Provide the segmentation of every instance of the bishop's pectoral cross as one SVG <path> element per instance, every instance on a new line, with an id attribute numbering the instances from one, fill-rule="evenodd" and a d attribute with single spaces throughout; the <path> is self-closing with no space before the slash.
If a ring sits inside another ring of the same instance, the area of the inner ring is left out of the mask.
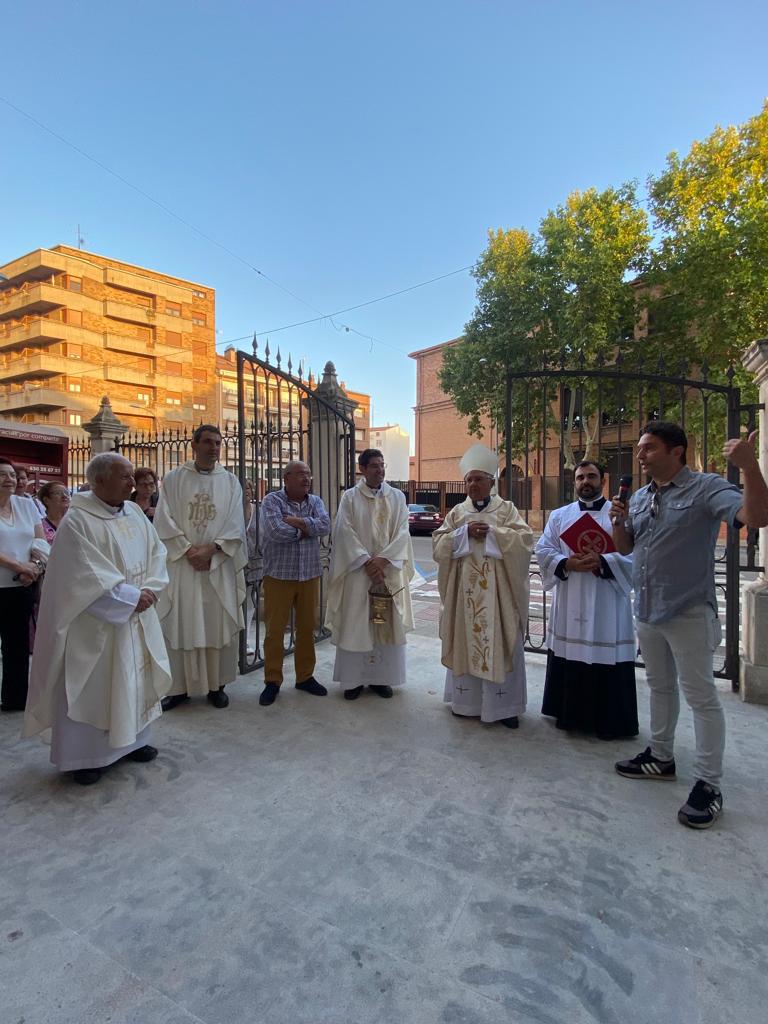
<path id="1" fill-rule="evenodd" d="M 501 690 L 503 689 L 498 689 L 497 692 L 497 697 L 500 698 L 507 693 L 505 692 L 507 691 Z"/>
<path id="2" fill-rule="evenodd" d="M 455 686 L 455 690 L 460 693 L 468 692 L 469 688 L 466 688 L 460 685 L 456 685 L 458 686 Z"/>

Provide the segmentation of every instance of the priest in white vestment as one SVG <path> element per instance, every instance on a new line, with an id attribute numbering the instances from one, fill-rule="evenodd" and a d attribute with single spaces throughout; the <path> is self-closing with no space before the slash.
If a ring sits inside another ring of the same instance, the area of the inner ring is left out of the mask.
<path id="1" fill-rule="evenodd" d="M 242 490 L 238 479 L 218 463 L 222 438 L 218 427 L 203 424 L 194 431 L 192 446 L 194 459 L 165 475 L 153 523 L 168 552 L 169 587 L 162 597 L 158 608 L 168 648 L 173 684 L 164 704 L 165 711 L 192 696 L 205 696 L 215 708 L 225 708 L 230 702 L 223 688 L 236 678 L 245 593 L 244 568 L 247 562 Z"/>
<path id="2" fill-rule="evenodd" d="M 73 771 L 75 780 L 84 785 L 97 782 L 103 768 L 124 757 L 141 762 L 151 761 L 158 753 L 150 744 L 150 723 L 161 714 L 161 700 L 171 686 L 170 668 L 155 602 L 168 585 L 164 548 L 150 522 L 136 504 L 126 500 L 135 486 L 130 462 L 116 453 L 104 453 L 91 460 L 85 472 L 92 490 L 74 495 L 67 515 L 61 521 L 48 563 L 40 607 L 24 725 L 25 737 L 51 728 L 51 761 L 62 771 Z"/>
<path id="3" fill-rule="evenodd" d="M 555 718 L 558 728 L 591 734 L 606 740 L 637 735 L 638 727 L 634 664 L 637 649 L 630 596 L 632 585 L 632 557 L 619 554 L 613 548 L 609 503 L 602 495 L 604 470 L 594 462 L 584 461 L 576 467 L 574 481 L 577 500 L 552 512 L 536 548 L 544 590 L 554 596 L 547 632 L 548 659 L 542 713 Z"/>
<path id="4" fill-rule="evenodd" d="M 340 682 L 346 699 L 357 699 L 366 683 L 374 693 L 386 698 L 393 696 L 393 689 L 406 683 L 405 656 L 406 633 L 414 629 L 409 584 L 413 576 L 413 554 L 404 493 L 386 483 L 384 456 L 378 449 L 367 449 L 360 454 L 358 462 L 362 478 L 342 495 L 334 525 L 325 625 L 331 630 L 331 642 L 337 647 L 334 668 L 334 681 Z M 386 624 L 372 623 L 369 590 L 392 594 Z"/>
<path id="5" fill-rule="evenodd" d="M 440 634 L 442 641 L 442 662 L 446 669 L 444 700 L 456 716 L 479 717 L 484 723 L 501 722 L 509 728 L 517 728 L 527 700 L 523 641 L 529 606 L 529 568 L 534 536 L 513 503 L 491 494 L 498 463 L 497 454 L 479 443 L 470 448 L 459 463 L 467 491 L 466 500 L 449 511 L 442 526 L 433 533 L 433 556 L 438 565 L 438 585 L 441 601 Z"/>

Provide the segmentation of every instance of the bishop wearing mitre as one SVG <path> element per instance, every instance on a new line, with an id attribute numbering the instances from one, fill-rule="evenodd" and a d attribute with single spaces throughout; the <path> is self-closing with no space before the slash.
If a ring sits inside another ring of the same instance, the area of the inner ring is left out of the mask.
<path id="1" fill-rule="evenodd" d="M 492 494 L 498 462 L 496 453 L 479 443 L 468 450 L 459 464 L 467 494 L 466 500 L 449 511 L 442 526 L 433 535 L 434 558 L 439 567 L 438 584 L 441 601 L 440 635 L 442 642 L 442 662 L 446 669 L 444 700 L 455 715 L 480 718 L 486 724 L 499 721 L 509 728 L 517 728 L 526 704 L 526 680 L 523 645 L 529 602 L 529 566 L 533 545 L 533 534 L 513 503 Z"/>

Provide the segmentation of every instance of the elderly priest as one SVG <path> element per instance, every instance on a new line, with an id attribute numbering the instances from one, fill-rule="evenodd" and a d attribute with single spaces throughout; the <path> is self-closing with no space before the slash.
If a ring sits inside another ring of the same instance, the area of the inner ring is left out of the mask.
<path id="1" fill-rule="evenodd" d="M 604 470 L 594 462 L 582 461 L 575 469 L 574 481 L 577 500 L 552 512 L 536 548 L 544 590 L 553 593 L 553 605 L 547 632 L 548 659 L 542 713 L 554 717 L 558 728 L 592 734 L 606 740 L 637 735 L 638 725 L 634 665 L 636 646 L 630 596 L 632 585 L 632 559 L 615 552 L 608 504 L 602 494 Z"/>
<path id="2" fill-rule="evenodd" d="M 438 584 L 441 601 L 440 635 L 442 640 L 442 664 L 447 667 L 444 697 L 455 715 L 479 718 L 488 723 L 500 721 L 509 728 L 517 728 L 526 704 L 526 680 L 523 645 L 529 600 L 529 566 L 534 536 L 513 503 L 491 494 L 498 462 L 495 452 L 477 443 L 466 452 L 460 463 L 467 494 L 466 500 L 449 511 L 442 526 L 433 534 L 434 558 L 439 567 Z"/>
<path id="3" fill-rule="evenodd" d="M 51 761 L 62 771 L 73 771 L 75 781 L 84 785 L 99 781 L 102 769 L 123 757 L 146 763 L 158 754 L 150 744 L 150 723 L 161 714 L 161 699 L 171 686 L 169 663 L 155 604 L 168 582 L 165 564 L 166 552 L 150 522 L 136 505 L 126 500 L 135 486 L 130 461 L 114 452 L 97 455 L 88 465 L 86 475 L 92 491 L 74 495 L 68 514 L 61 522 L 47 568 L 39 616 L 23 734 L 29 736 L 52 727 Z"/>

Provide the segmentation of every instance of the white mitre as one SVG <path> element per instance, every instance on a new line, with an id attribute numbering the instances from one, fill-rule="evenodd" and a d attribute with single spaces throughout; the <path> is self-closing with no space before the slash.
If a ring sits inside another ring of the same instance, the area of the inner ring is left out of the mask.
<path id="1" fill-rule="evenodd" d="M 478 471 L 483 472 L 495 478 L 498 468 L 498 456 L 494 451 L 482 444 L 475 444 L 466 451 L 459 464 L 460 472 L 464 478 L 470 471 Z"/>

